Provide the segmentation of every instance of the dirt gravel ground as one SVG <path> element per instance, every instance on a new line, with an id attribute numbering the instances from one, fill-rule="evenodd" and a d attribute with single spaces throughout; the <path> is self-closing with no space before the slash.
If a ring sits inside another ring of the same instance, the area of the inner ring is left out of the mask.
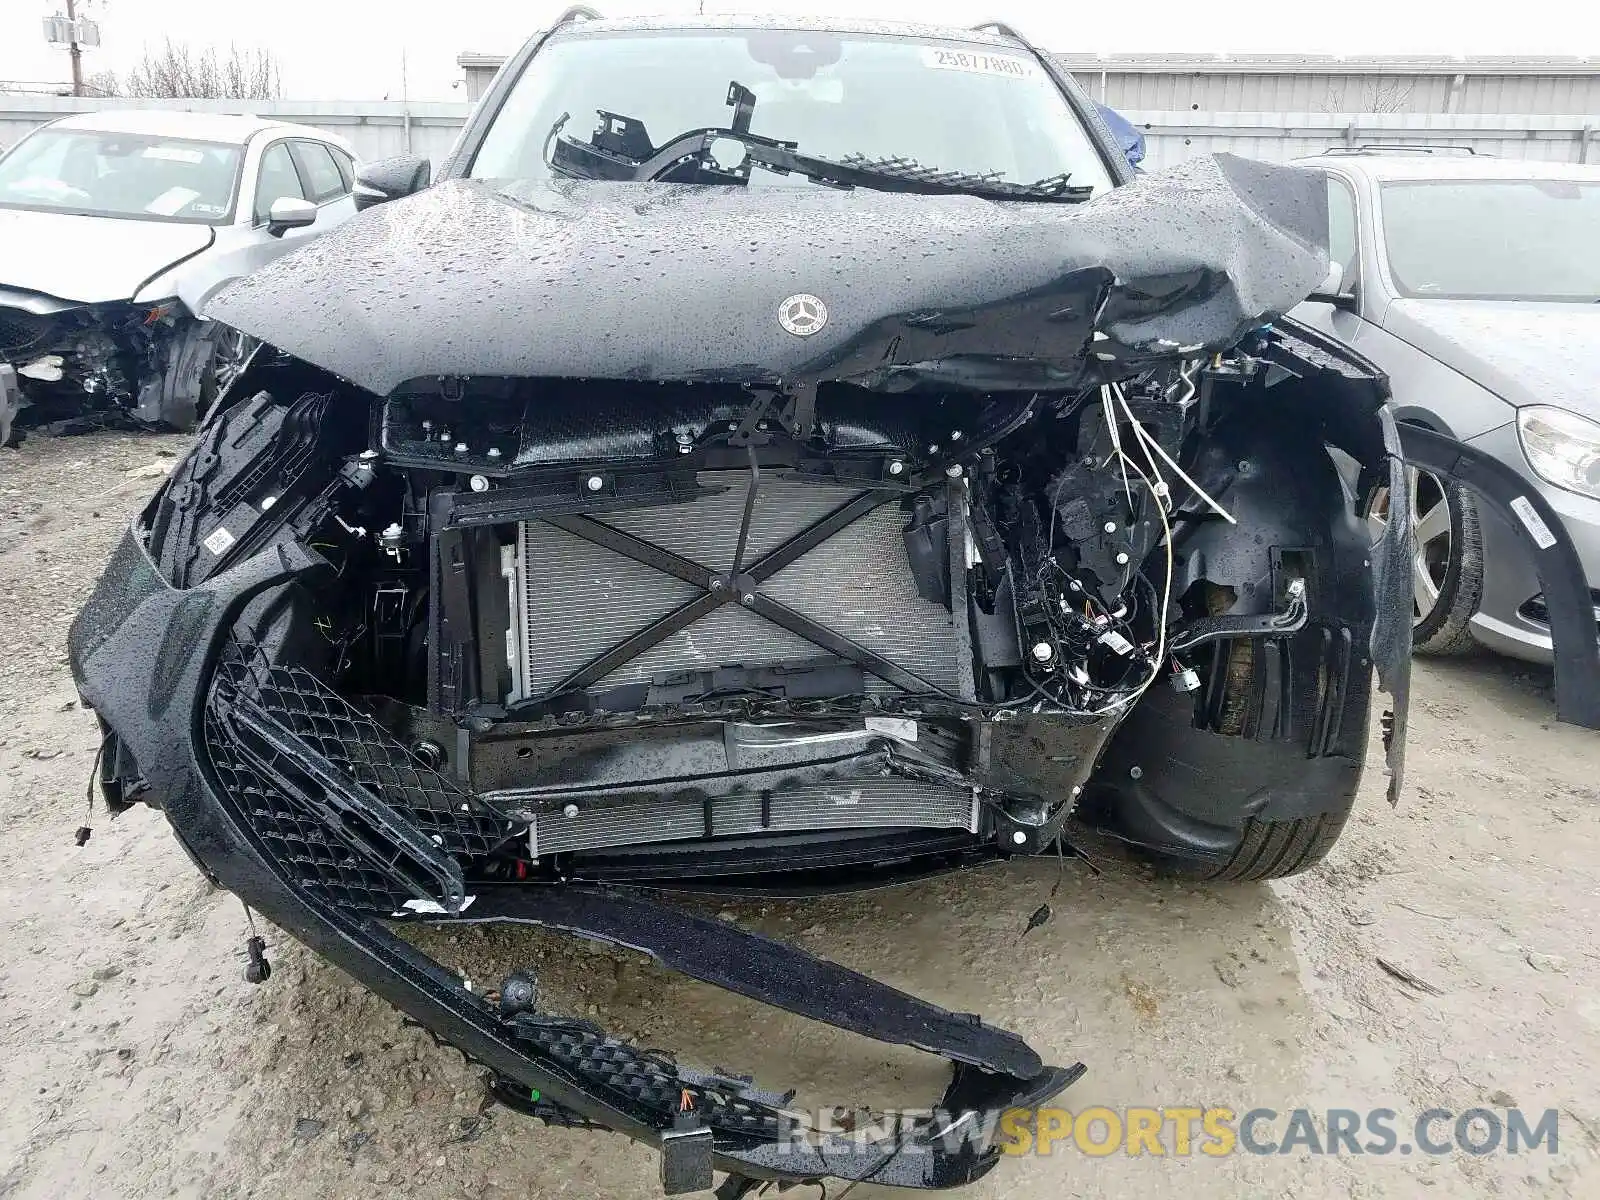
<path id="1" fill-rule="evenodd" d="M 855 898 L 731 906 L 725 916 L 803 944 L 900 987 L 1020 1031 L 1052 1062 L 1086 1061 L 1091 1072 L 1066 1095 L 1068 1106 L 1174 1105 L 1458 1112 L 1479 1105 L 1561 1111 L 1556 1155 L 1089 1157 L 1073 1150 L 1003 1162 L 971 1197 L 1241 1197 L 1592 1196 L 1600 1193 L 1600 739 L 1553 721 L 1548 673 L 1478 658 L 1417 666 L 1408 787 L 1397 811 L 1385 804 L 1378 749 L 1356 817 L 1328 861 L 1303 877 L 1269 886 L 1191 887 L 1119 870 L 1030 861 Z M 93 839 L 75 848 L 96 741 L 93 718 L 78 709 L 63 654 L 64 633 L 115 540 L 184 439 L 100 434 L 0 450 L 0 959 L 0 1197 L 218 1197 L 643 1197 L 657 1194 L 654 1156 L 618 1137 L 553 1130 L 484 1103 L 481 1074 L 341 974 L 268 928 L 274 975 L 264 988 L 243 982 L 245 919 L 238 901 L 207 889 L 154 811 L 95 817 Z M 636 958 L 530 934 L 469 931 L 420 934 L 432 951 L 487 978 L 529 964 L 557 1002 L 698 1063 L 731 1065 L 806 1096 L 924 1104 L 943 1083 L 926 1062 L 681 981 Z M 1059 883 L 1049 923 L 1021 937 L 1027 918 Z M 1431 995 L 1384 972 L 1379 957 L 1439 989 Z"/>

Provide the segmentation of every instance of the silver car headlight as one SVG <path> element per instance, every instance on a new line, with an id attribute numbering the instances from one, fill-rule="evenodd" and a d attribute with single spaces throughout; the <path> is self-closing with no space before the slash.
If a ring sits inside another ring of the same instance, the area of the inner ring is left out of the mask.
<path id="1" fill-rule="evenodd" d="M 1591 498 L 1600 499 L 1600 423 L 1559 408 L 1537 405 L 1518 409 L 1517 415 L 1518 432 L 1523 452 L 1536 474 L 1546 482 Z"/>

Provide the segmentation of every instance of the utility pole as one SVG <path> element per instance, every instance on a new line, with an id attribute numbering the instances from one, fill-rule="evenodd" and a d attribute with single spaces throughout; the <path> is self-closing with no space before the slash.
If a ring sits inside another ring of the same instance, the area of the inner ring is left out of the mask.
<path id="1" fill-rule="evenodd" d="M 76 21 L 75 0 L 65 0 L 66 17 L 72 25 L 72 39 L 69 44 L 73 94 L 76 98 L 84 95 L 81 60 L 82 52 L 76 38 Z"/>

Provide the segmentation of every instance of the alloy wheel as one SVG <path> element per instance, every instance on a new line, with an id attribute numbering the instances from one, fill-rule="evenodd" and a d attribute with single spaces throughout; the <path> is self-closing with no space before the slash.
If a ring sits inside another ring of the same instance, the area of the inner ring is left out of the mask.
<path id="1" fill-rule="evenodd" d="M 1448 573 L 1454 548 L 1452 517 L 1446 487 L 1436 475 L 1414 468 L 1406 468 L 1406 475 L 1410 501 L 1413 609 L 1414 625 L 1423 622 L 1438 606 Z M 1368 519 L 1374 545 L 1381 540 L 1387 528 L 1390 508 L 1388 488 L 1378 488 L 1369 507 Z"/>

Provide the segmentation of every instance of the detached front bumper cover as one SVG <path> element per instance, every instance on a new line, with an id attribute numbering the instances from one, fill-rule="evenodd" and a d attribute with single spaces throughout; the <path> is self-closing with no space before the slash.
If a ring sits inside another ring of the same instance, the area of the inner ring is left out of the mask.
<path id="1" fill-rule="evenodd" d="M 1049 1067 L 1017 1035 L 937 1007 L 787 945 L 635 895 L 577 887 L 495 885 L 469 890 L 458 862 L 507 835 L 504 819 L 413 758 L 374 722 L 308 673 L 269 664 L 258 649 L 235 640 L 234 624 L 251 599 L 327 567 L 314 552 L 295 542 L 275 546 L 189 591 L 174 591 L 162 580 L 136 531 L 126 538 L 69 635 L 70 658 L 80 691 L 115 737 L 118 753 L 134 760 L 184 846 L 209 876 L 493 1073 L 501 1096 L 546 1119 L 608 1128 L 662 1148 L 662 1183 L 668 1194 L 710 1188 L 713 1168 L 729 1173 L 728 1195 L 740 1195 L 747 1181 L 838 1178 L 926 1188 L 959 1186 L 986 1174 L 1000 1154 L 990 1143 L 1002 1111 L 1039 1105 L 1083 1075 L 1084 1066 Z M 383 919 L 422 914 L 441 921 L 529 923 L 640 951 L 669 967 L 794 1013 L 889 1043 L 913 1046 L 950 1060 L 953 1081 L 932 1111 L 893 1129 L 842 1134 L 807 1129 L 783 1108 L 792 1095 L 760 1090 L 748 1079 L 684 1068 L 656 1052 L 641 1052 L 586 1021 L 489 1001 L 393 932 Z"/>

